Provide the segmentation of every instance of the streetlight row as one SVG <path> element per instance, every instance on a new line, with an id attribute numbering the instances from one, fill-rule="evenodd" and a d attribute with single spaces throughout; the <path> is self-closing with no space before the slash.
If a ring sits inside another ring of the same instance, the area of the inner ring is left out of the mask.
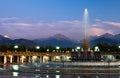
<path id="1" fill-rule="evenodd" d="M 15 52 L 16 50 L 17 49 L 20 47 L 18 45 L 14 45 Z M 40 46 L 36 46 L 35 49 L 38 50 L 40 49 Z M 60 47 L 58 46 L 56 46 L 56 50 L 59 51 Z M 45 50 L 48 52 L 49 52 L 49 49 Z"/>
<path id="2" fill-rule="evenodd" d="M 75 50 L 77 52 L 81 50 L 82 52 L 82 48 L 79 46 L 78 46 L 74 49 L 72 49 L 73 53 Z M 100 50 L 98 46 L 95 46 L 94 49 L 95 52 L 99 52 Z M 60 46 L 56 46 L 56 48 L 55 48 L 57 51 L 58 53 L 60 50 Z M 40 46 L 36 46 L 35 49 L 38 50 L 40 49 Z M 15 45 L 14 48 L 17 49 L 20 47 L 17 45 Z M 49 52 L 49 49 L 48 49 L 45 51 Z M 118 47 L 120 50 L 120 45 Z"/>

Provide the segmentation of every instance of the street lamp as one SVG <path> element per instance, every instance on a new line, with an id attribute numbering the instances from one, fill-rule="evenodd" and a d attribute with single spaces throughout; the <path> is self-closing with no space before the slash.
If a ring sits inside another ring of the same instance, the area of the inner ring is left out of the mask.
<path id="1" fill-rule="evenodd" d="M 95 51 L 96 52 L 100 51 L 98 46 L 95 46 L 94 52 Z"/>
<path id="2" fill-rule="evenodd" d="M 59 51 L 60 47 L 58 46 L 56 46 L 57 53 Z"/>
<path id="3" fill-rule="evenodd" d="M 16 49 L 20 48 L 18 47 L 20 46 L 16 45 L 14 47 L 16 53 Z"/>
<path id="4" fill-rule="evenodd" d="M 36 46 L 36 50 L 39 50 L 40 48 L 40 46 Z"/>
<path id="5" fill-rule="evenodd" d="M 72 49 L 72 52 L 74 52 L 74 49 Z"/>
<path id="6" fill-rule="evenodd" d="M 80 51 L 80 46 L 77 46 L 76 49 L 77 52 Z"/>
<path id="7" fill-rule="evenodd" d="M 49 52 L 51 50 L 48 49 L 45 51 Z"/>
<path id="8" fill-rule="evenodd" d="M 120 45 L 118 47 L 120 52 Z"/>
<path id="9" fill-rule="evenodd" d="M 77 45 L 76 49 L 80 50 L 80 47 L 78 46 Z"/>
<path id="10" fill-rule="evenodd" d="M 120 50 L 120 45 L 118 47 Z"/>
<path id="11" fill-rule="evenodd" d="M 39 48 L 40 50 L 40 46 L 36 46 L 37 51 Z"/>

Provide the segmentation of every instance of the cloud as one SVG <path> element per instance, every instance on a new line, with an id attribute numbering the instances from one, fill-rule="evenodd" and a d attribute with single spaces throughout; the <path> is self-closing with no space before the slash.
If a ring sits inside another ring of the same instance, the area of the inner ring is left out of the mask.
<path id="1" fill-rule="evenodd" d="M 82 24 L 81 26 L 80 21 L 76 20 L 67 21 L 69 20 L 62 21 L 48 22 L 21 22 L 17 20 L 18 21 L 12 21 L 6 22 L 4 21 L 0 23 L 0 33 L 9 35 L 16 38 L 29 38 L 27 39 L 31 38 L 29 39 L 44 37 L 49 37 L 51 35 L 58 34 L 56 33 L 61 33 L 65 35 L 69 35 L 72 36 L 71 34 L 75 34 L 76 35 L 72 35 L 75 37 L 76 36 L 77 38 L 78 34 L 82 33 L 81 28 L 82 30 Z"/>
<path id="2" fill-rule="evenodd" d="M 33 24 L 27 23 L 2 23 L 3 26 L 31 26 Z"/>
<path id="3" fill-rule="evenodd" d="M 92 25 L 97 27 L 104 26 L 111 26 L 116 27 L 120 27 L 120 22 L 107 21 L 99 20 L 101 19 L 96 19 L 94 24 Z"/>
<path id="4" fill-rule="evenodd" d="M 7 17 L 5 18 L 0 18 L 0 21 L 5 21 L 12 20 L 16 20 L 20 18 L 14 17 Z"/>
<path id="5" fill-rule="evenodd" d="M 101 27 L 103 25 L 99 23 L 95 23 L 95 24 L 90 25 L 93 27 Z"/>
<path id="6" fill-rule="evenodd" d="M 84 35 L 84 31 L 83 26 L 81 22 L 82 21 L 76 20 L 63 20 L 51 22 L 41 21 L 37 20 L 39 21 L 33 21 L 30 19 L 19 18 L 19 20 L 16 18 L 11 18 L 13 19 L 6 18 L 6 20 L 0 22 L 0 32 L 1 34 L 5 34 L 13 38 L 25 38 L 30 39 L 41 38 L 48 37 L 55 34 L 60 33 L 65 35 L 71 38 L 80 39 L 81 39 L 85 36 L 82 35 Z M 89 24 L 88 31 L 88 35 L 91 36 L 96 35 L 100 35 L 106 33 L 113 33 L 111 34 L 118 33 L 119 31 L 119 23 L 115 22 L 103 21 L 99 19 L 96 19 L 95 22 L 93 22 L 90 26 Z M 14 20 L 16 21 L 11 21 Z"/>
<path id="7" fill-rule="evenodd" d="M 88 31 L 89 35 L 93 36 L 97 35 L 101 35 L 106 33 L 110 33 L 113 34 L 113 31 L 111 30 L 107 30 L 100 28 L 90 28 Z"/>
<path id="8" fill-rule="evenodd" d="M 99 35 L 107 33 L 115 34 L 119 34 L 120 32 L 119 33 L 120 28 L 119 30 L 120 26 L 120 23 L 119 22 L 105 21 L 98 19 L 95 20 L 95 21 L 91 26 L 89 30 L 89 34 L 92 35 Z"/>
<path id="9" fill-rule="evenodd" d="M 120 27 L 120 23 L 116 22 L 104 21 L 101 23 L 105 24 L 112 25 L 110 26 Z"/>
<path id="10" fill-rule="evenodd" d="M 79 25 L 80 23 L 81 22 L 77 20 L 67 21 L 69 20 L 65 21 L 59 21 L 56 23 L 65 24 L 70 24 L 73 25 L 71 24 L 75 25 Z"/>

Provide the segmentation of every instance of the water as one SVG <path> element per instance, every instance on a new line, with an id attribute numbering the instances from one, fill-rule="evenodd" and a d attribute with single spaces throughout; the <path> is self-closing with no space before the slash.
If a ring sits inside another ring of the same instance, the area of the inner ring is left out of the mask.
<path id="1" fill-rule="evenodd" d="M 105 66 L 100 67 L 99 65 L 99 67 L 95 66 L 77 66 L 65 65 L 62 63 L 55 63 L 57 64 L 51 63 L 39 63 L 41 64 L 36 63 L 34 64 L 28 64 L 24 65 L 22 64 L 18 65 L 10 64 L 5 64 L 7 65 L 1 64 L 0 67 L 0 78 L 120 78 L 120 73 L 119 75 L 120 70 L 119 66 L 111 67 L 107 66 L 103 67 Z"/>

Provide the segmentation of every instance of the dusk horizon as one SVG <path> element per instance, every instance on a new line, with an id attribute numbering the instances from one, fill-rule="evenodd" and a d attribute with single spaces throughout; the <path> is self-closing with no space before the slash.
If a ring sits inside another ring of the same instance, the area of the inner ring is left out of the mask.
<path id="1" fill-rule="evenodd" d="M 25 38 L 21 37 L 17 38 L 11 37 L 7 35 L 1 34 L 0 35 L 6 38 L 14 40 L 17 39 L 25 39 L 32 40 L 41 39 L 45 39 L 56 36 L 63 36 L 69 38 L 69 39 L 79 41 L 84 39 L 84 37 L 83 37 L 79 39 L 77 39 L 73 38 L 61 33 L 57 33 L 49 35 L 46 37 L 41 37 L 30 39 L 32 38 Z M 106 34 L 110 35 L 114 35 L 112 36 L 117 35 L 119 35 L 120 33 L 116 34 L 114 34 L 107 32 L 109 33 L 105 33 L 100 35 L 94 35 L 88 36 L 88 39 L 92 37 L 99 37 L 103 35 L 108 35 Z"/>

